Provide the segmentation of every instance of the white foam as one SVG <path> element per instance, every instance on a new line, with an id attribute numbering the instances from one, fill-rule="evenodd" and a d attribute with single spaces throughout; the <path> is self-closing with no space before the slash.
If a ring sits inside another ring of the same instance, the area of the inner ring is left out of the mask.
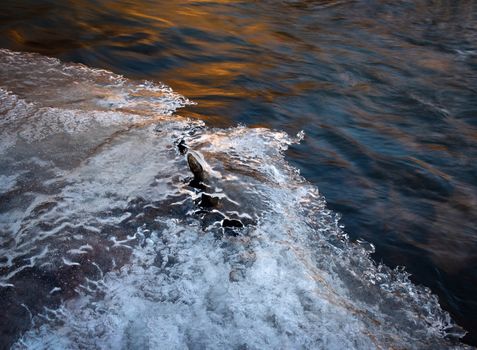
<path id="1" fill-rule="evenodd" d="M 261 213 L 259 222 L 243 236 L 218 240 L 211 234 L 204 234 L 198 220 L 157 218 L 165 226 L 162 231 L 151 231 L 145 226 L 123 240 L 112 239 L 115 246 L 126 246 L 133 251 L 134 259 L 118 272 L 106 273 L 99 287 L 105 298 L 96 299 L 97 288 L 87 288 L 75 302 L 66 303 L 56 316 L 61 323 L 47 323 L 28 332 L 17 345 L 29 348 L 49 348 L 54 342 L 70 348 L 203 348 L 216 349 L 245 347 L 250 349 L 283 348 L 369 349 L 374 348 L 434 348 L 448 345 L 443 337 L 451 322 L 447 314 L 438 307 L 436 299 L 426 290 L 412 285 L 405 275 L 373 264 L 366 249 L 347 242 L 332 213 L 323 209 L 324 203 L 316 189 L 304 181 L 284 161 L 280 154 L 268 149 L 273 133 L 266 131 L 264 139 L 254 130 L 253 146 L 249 144 L 240 159 L 256 158 L 262 164 L 259 168 L 267 181 L 245 182 L 248 178 L 238 177 L 240 185 L 257 194 L 253 204 L 260 208 L 263 201 L 268 203 L 267 210 Z M 208 148 L 202 153 L 217 157 L 207 159 L 212 167 L 225 169 L 220 163 L 229 150 L 217 141 L 217 135 L 212 133 L 213 146 L 206 142 L 209 130 L 197 137 Z M 234 188 L 222 178 L 225 192 L 233 198 Z M 274 161 L 275 175 L 268 172 L 265 162 Z M 224 139 L 237 137 L 233 129 L 221 135 Z M 129 243 L 139 238 L 143 243 L 133 245 Z M 237 140 L 227 140 L 236 149 Z M 284 137 L 278 133 L 277 143 Z M 255 163 L 247 163 L 256 170 Z M 399 310 L 391 309 L 398 304 Z"/>
<path id="2" fill-rule="evenodd" d="M 65 299 L 61 305 L 32 316 L 33 324 L 12 348 L 45 349 L 123 348 L 184 349 L 204 349 L 244 348 L 253 349 L 297 348 L 313 349 L 440 348 L 451 346 L 446 335 L 463 336 L 428 289 L 413 285 L 404 272 L 375 265 L 368 255 L 373 250 L 364 244 L 351 244 L 334 214 L 328 210 L 319 192 L 285 161 L 283 153 L 289 145 L 303 138 L 302 132 L 294 139 L 283 133 L 262 128 L 250 129 L 242 126 L 223 130 L 209 129 L 170 114 L 188 101 L 161 85 L 132 82 L 108 72 L 60 62 L 39 56 L 0 50 L 0 77 L 5 85 L 0 94 L 5 106 L 0 112 L 9 122 L 2 125 L 4 156 L 0 173 L 0 182 L 6 190 L 19 189 L 15 204 L 0 216 L 0 227 L 8 232 L 0 246 L 1 266 L 7 271 L 0 279 L 0 288 L 15 288 L 14 278 L 31 268 L 46 268 L 60 274 L 59 266 L 89 271 L 74 288 L 77 297 Z M 199 158 L 210 175 L 207 180 L 209 188 L 221 188 L 213 195 L 221 198 L 219 207 L 202 215 L 231 215 L 254 222 L 235 231 L 208 224 L 197 210 L 198 191 L 187 184 L 188 162 L 174 149 L 181 138 Z M 45 82 L 43 89 L 33 87 L 22 72 L 27 67 L 32 71 L 31 82 Z M 63 296 L 64 288 L 51 284 L 45 292 L 54 296 Z"/>

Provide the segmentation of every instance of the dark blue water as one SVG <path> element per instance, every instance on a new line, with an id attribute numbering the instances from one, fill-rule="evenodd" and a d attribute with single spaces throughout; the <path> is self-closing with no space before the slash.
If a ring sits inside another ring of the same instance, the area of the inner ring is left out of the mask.
<path id="1" fill-rule="evenodd" d="M 116 72 L 129 78 L 162 81 L 197 104 L 180 111 L 181 115 L 202 119 L 210 126 L 225 127 L 240 124 L 284 130 L 292 134 L 304 129 L 306 137 L 300 145 L 293 146 L 287 154 L 289 161 L 300 169 L 305 178 L 317 185 L 331 209 L 342 214 L 342 222 L 352 239 L 362 238 L 376 245 L 375 259 L 392 267 L 404 265 L 414 282 L 430 287 L 455 320 L 469 332 L 463 341 L 477 345 L 477 121 L 477 1 L 260 1 L 127 1 L 85 0 L 75 1 L 3 0 L 0 4 L 0 47 L 18 51 L 31 51 Z"/>

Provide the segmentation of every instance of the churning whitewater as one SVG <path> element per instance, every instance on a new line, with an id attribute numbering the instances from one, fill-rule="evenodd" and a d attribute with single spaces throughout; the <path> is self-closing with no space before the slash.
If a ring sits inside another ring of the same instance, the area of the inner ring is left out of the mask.
<path id="1" fill-rule="evenodd" d="M 0 343 L 15 349 L 330 349 L 432 349 L 461 347 L 457 340 L 465 333 L 455 325 L 428 289 L 411 284 L 405 272 L 374 264 L 368 255 L 375 249 L 370 244 L 349 242 L 336 214 L 327 209 L 323 196 L 283 159 L 288 145 L 300 141 L 303 135 L 291 137 L 282 132 L 240 126 L 228 129 L 210 129 L 200 122 L 174 115 L 175 111 L 191 102 L 165 86 L 147 82 L 134 82 L 109 72 L 61 62 L 38 55 L 0 50 L 0 301 L 3 315 Z M 192 156 L 199 165 L 190 165 Z"/>

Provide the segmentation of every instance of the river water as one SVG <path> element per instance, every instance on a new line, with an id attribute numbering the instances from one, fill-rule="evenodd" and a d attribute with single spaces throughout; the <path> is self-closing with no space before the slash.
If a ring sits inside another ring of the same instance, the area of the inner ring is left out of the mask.
<path id="1" fill-rule="evenodd" d="M 477 3 L 473 1 L 111 1 L 101 0 L 59 1 L 7 0 L 0 3 L 0 298 L 1 302 L 0 345 L 6 348 L 251 348 L 446 348 L 465 344 L 477 344 L 477 165 Z M 195 186 L 184 155 L 177 146 L 182 139 L 209 172 L 203 186 Z M 220 199 L 212 207 L 201 202 L 202 190 Z M 242 221 L 243 228 L 221 227 L 226 219 Z"/>

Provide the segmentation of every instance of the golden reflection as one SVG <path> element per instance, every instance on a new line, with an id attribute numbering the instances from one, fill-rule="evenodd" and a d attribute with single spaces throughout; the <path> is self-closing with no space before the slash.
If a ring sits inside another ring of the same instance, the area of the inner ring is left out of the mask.
<path id="1" fill-rule="evenodd" d="M 25 41 L 22 34 L 19 31 L 15 30 L 10 30 L 8 34 L 12 37 L 13 40 L 21 44 L 24 44 L 25 42 Z"/>
<path id="2" fill-rule="evenodd" d="M 83 32 L 91 32 L 110 36 L 115 48 L 122 48 L 134 52 L 136 45 L 143 45 L 145 52 L 158 46 L 160 48 L 153 54 L 163 57 L 181 57 L 181 65 L 171 67 L 161 72 L 160 76 L 155 76 L 154 79 L 163 81 L 187 97 L 199 103 L 201 109 L 209 108 L 226 107 L 228 98 L 255 98 L 253 89 L 248 90 L 233 82 L 239 79 L 245 79 L 249 76 L 257 76 L 274 65 L 269 57 L 259 55 L 255 52 L 252 60 L 248 52 L 240 50 L 240 46 L 223 38 L 229 34 L 241 40 L 249 46 L 264 45 L 268 42 L 273 42 L 274 32 L 268 28 L 267 22 L 257 22 L 254 18 L 229 15 L 230 6 L 235 6 L 236 1 L 220 1 L 210 2 L 186 1 L 154 3 L 139 1 L 104 1 L 100 8 L 88 9 L 88 2 L 83 0 L 74 0 L 77 15 Z M 164 43 L 169 38 L 164 32 L 175 33 L 191 29 L 190 35 L 181 35 L 179 40 L 186 40 L 178 44 L 173 41 Z M 104 68 L 114 70 L 114 59 L 103 59 Z M 263 90 L 258 95 L 269 101 L 273 100 L 273 93 Z M 135 58 L 126 51 L 119 51 L 117 58 Z M 113 21 L 101 19 L 105 16 L 113 16 L 124 20 Z M 211 53 L 216 57 L 225 57 L 222 61 L 213 60 L 206 56 Z M 196 59 L 187 59 L 188 47 Z M 211 116 L 195 114 L 203 119 L 211 118 Z M 136 28 L 135 23 L 147 23 Z M 233 58 L 229 53 L 234 51 Z M 148 76 L 140 76 L 149 80 Z M 190 112 L 193 117 L 195 112 Z"/>
<path id="3" fill-rule="evenodd" d="M 472 153 L 477 140 L 477 130 L 471 117 L 459 118 L 459 113 L 473 114 L 475 110 L 475 55 L 477 2 L 473 0 L 452 1 L 446 0 L 408 2 L 409 6 L 394 5 L 390 2 L 329 1 L 234 1 L 186 0 L 172 1 L 130 0 L 65 0 L 46 5 L 32 2 L 31 8 L 14 7 L 22 1 L 7 1 L 9 11 L 18 11 L 21 20 L 10 21 L 6 15 L 0 37 L 13 50 L 33 51 L 125 74 L 129 78 L 161 81 L 198 104 L 179 111 L 183 116 L 205 120 L 215 126 L 227 126 L 244 121 L 251 127 L 270 127 L 295 132 L 305 129 L 310 141 L 306 150 L 291 149 L 288 155 L 315 170 L 311 174 L 331 188 L 335 186 L 344 192 L 330 200 L 351 208 L 349 218 L 358 222 L 361 231 L 353 233 L 368 236 L 385 245 L 387 240 L 421 250 L 437 269 L 456 275 L 475 260 L 475 210 L 477 203 L 474 184 L 465 183 L 474 173 Z M 110 97 L 92 89 L 81 93 L 64 89 L 63 94 L 72 96 L 65 102 L 71 107 L 94 95 L 106 100 Z M 413 264 L 412 254 L 400 256 L 402 250 L 392 248 L 389 260 L 401 264 Z M 321 166 L 335 170 L 338 178 L 328 179 Z M 149 113 L 138 108 L 121 110 L 127 113 Z M 313 278 L 320 282 L 319 272 Z"/>

